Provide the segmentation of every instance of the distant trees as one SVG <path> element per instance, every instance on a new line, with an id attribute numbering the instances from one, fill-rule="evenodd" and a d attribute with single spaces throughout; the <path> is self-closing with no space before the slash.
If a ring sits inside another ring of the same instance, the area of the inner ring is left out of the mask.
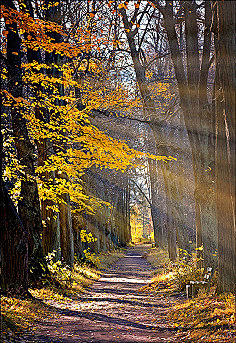
<path id="1" fill-rule="evenodd" d="M 142 99 L 145 119 L 150 126 L 155 138 L 158 154 L 175 156 L 176 150 L 167 138 L 168 132 L 174 131 L 167 121 L 168 115 L 163 120 L 163 115 L 157 106 L 155 90 L 151 91 L 149 84 L 149 79 L 147 76 L 149 71 L 148 66 L 152 64 L 147 61 L 148 56 L 144 51 L 145 47 L 149 46 L 145 38 L 149 22 L 148 19 L 149 12 L 152 8 L 150 4 L 143 5 L 139 1 L 132 14 L 129 18 L 125 6 L 120 5 L 119 10 L 123 20 L 124 29 L 126 33 L 130 51 L 133 63 L 137 81 Z M 170 165 L 168 164 L 165 165 L 161 164 L 160 167 L 162 171 L 164 180 L 167 202 L 167 221 L 166 225 L 168 232 L 168 238 L 169 242 L 168 246 L 170 258 L 175 261 L 177 255 L 176 246 L 176 237 L 178 237 L 178 243 L 180 248 L 189 250 L 189 242 L 190 238 L 184 222 L 181 198 L 181 193 L 178 182 Z M 157 86 L 164 88 L 162 106 L 168 114 L 168 108 L 167 104 L 175 110 L 175 105 L 168 98 L 168 86 L 161 82 Z M 160 55 L 163 53 L 161 43 L 158 41 L 160 52 L 158 51 Z M 141 31 L 140 26 L 142 22 L 146 29 Z M 157 25 L 160 25 L 160 17 L 157 17 Z M 154 171 L 149 175 L 152 179 L 155 174 Z M 153 18 L 153 8 L 152 13 L 149 18 Z M 154 36 L 158 38 L 158 33 Z M 144 17 L 146 22 L 142 21 Z M 155 191 L 152 190 L 153 196 Z M 155 216 L 154 210 L 152 213 Z M 156 218 L 153 219 L 156 223 Z M 152 180 L 152 183 L 156 182 Z"/>

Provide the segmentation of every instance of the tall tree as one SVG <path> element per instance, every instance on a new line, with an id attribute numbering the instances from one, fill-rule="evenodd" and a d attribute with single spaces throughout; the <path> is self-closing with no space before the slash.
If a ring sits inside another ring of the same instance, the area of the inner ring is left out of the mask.
<path id="1" fill-rule="evenodd" d="M 236 242 L 235 238 L 236 234 L 235 221 L 235 163 L 236 153 L 235 148 L 236 144 L 235 135 L 235 88 L 236 84 L 235 71 L 235 12 L 236 8 L 234 0 L 225 2 L 217 1 L 213 3 L 215 20 L 213 24 L 213 29 L 215 37 L 216 65 L 215 95 L 216 133 L 216 185 L 218 240 L 218 265 L 219 275 L 218 292 L 231 292 L 235 291 L 236 274 Z"/>
<path id="2" fill-rule="evenodd" d="M 172 59 L 179 91 L 180 105 L 182 109 L 191 147 L 195 182 L 195 193 L 196 225 L 197 247 L 204 245 L 204 261 L 206 265 L 211 265 L 216 266 L 216 259 L 214 256 L 217 249 L 216 214 L 216 209 L 214 183 L 214 167 L 215 163 L 214 148 L 214 115 L 207 97 L 207 81 L 209 68 L 212 60 L 210 58 L 211 36 L 210 29 L 212 14 L 209 0 L 204 2 L 205 8 L 204 42 L 201 63 L 200 60 L 198 34 L 197 9 L 196 1 L 187 1 L 178 3 L 180 6 L 178 16 L 183 15 L 185 24 L 186 60 L 186 67 L 187 71 L 185 74 L 185 66 L 184 57 L 181 51 L 175 24 L 174 5 L 174 1 L 166 1 L 164 6 L 157 0 L 152 2 L 162 14 L 164 19 L 164 25 L 166 30 Z"/>
<path id="3" fill-rule="evenodd" d="M 18 215 L 15 207 L 5 187 L 2 176 L 3 176 L 3 161 L 4 157 L 3 148 L 2 123 L 2 95 L 0 98 L 0 173 L 0 211 L 1 215 L 0 228 L 0 234 L 1 238 L 0 243 L 0 268 L 1 272 L 0 279 L 0 283 L 1 293 L 8 293 L 19 294 L 26 293 L 28 289 L 28 233 L 25 229 Z"/>
<path id="4" fill-rule="evenodd" d="M 25 118 L 24 117 L 24 109 L 16 100 L 23 97 L 22 69 L 21 64 L 21 39 L 18 32 L 18 28 L 16 22 L 10 22 L 8 18 L 5 18 L 5 25 L 7 33 L 7 60 L 8 82 L 8 90 L 15 99 L 11 106 L 11 111 L 12 125 L 17 153 L 20 163 L 24 168 L 24 174 L 21 175 L 21 188 L 20 199 L 18 205 L 19 215 L 22 222 L 23 226 L 28 233 L 29 247 L 29 262 L 32 278 L 35 279 L 43 272 L 41 266 L 43 262 L 42 244 L 41 243 L 40 234 L 42 231 L 42 225 L 39 198 L 37 184 L 35 177 L 34 156 L 34 147 L 29 137 Z M 3 1 L 3 5 L 9 10 L 15 10 L 14 2 L 10 0 L 11 1 Z"/>
<path id="5" fill-rule="evenodd" d="M 42 245 L 44 256 L 55 250 L 55 260 L 60 259 L 61 255 L 60 246 L 60 232 L 59 213 L 51 208 L 56 205 L 51 199 L 45 199 L 41 201 L 41 213 L 43 224 L 44 222 L 42 233 Z M 45 89 L 41 85 L 40 83 L 35 83 L 32 86 L 32 90 L 37 104 L 36 105 L 34 110 L 36 119 L 43 123 L 49 122 L 50 118 L 49 112 L 47 108 L 40 105 L 40 93 L 43 92 L 45 93 Z M 38 153 L 38 166 L 43 166 L 43 165 L 50 155 L 54 153 L 53 145 L 49 138 L 39 138 L 36 142 Z M 28 63 L 33 63 L 37 62 L 39 64 L 43 63 L 42 57 L 42 53 L 40 49 L 34 49 L 27 45 L 27 57 Z M 35 14 L 31 0 L 24 0 L 25 6 L 22 6 L 22 11 L 29 14 L 31 18 L 35 19 Z M 46 172 L 40 177 L 43 177 L 45 183 L 50 182 L 55 183 L 55 171 L 51 172 Z M 37 75 L 42 69 L 41 70 L 33 69 L 34 73 Z M 35 34 L 31 38 L 36 39 Z M 29 33 L 25 33 L 26 38 Z"/>
<path id="6" fill-rule="evenodd" d="M 59 211 L 59 224 L 54 222 L 52 227 L 51 225 L 51 229 L 56 229 L 56 236 L 54 232 L 54 237 L 60 237 L 60 252 L 63 259 L 69 266 L 73 267 L 74 259 L 74 247 L 72 227 L 72 221 L 71 210 L 70 197 L 68 193 L 64 192 L 61 196 L 58 203 Z M 52 1 L 46 0 L 45 3 L 47 7 L 45 19 L 50 22 L 54 22 L 59 25 L 62 25 L 63 20 L 62 17 L 62 13 L 61 4 L 56 1 Z M 45 62 L 51 67 L 50 74 L 55 77 L 60 77 L 63 75 L 58 71 L 58 67 L 63 64 L 63 55 L 53 51 L 51 52 L 45 52 Z M 50 32 L 50 37 L 53 38 L 53 42 L 58 43 L 62 43 L 63 41 L 62 37 L 58 32 Z M 61 173 L 56 173 L 57 178 L 62 179 L 65 183 L 69 182 L 68 175 L 65 172 Z M 58 91 L 62 99 L 64 95 L 64 88 L 62 84 L 58 84 Z M 58 105 L 65 105 L 65 101 L 61 100 L 58 100 Z M 66 144 L 63 144 L 62 149 L 67 150 Z M 60 228 L 60 236 L 58 233 L 58 225 Z M 53 63 L 56 67 L 53 67 Z"/>

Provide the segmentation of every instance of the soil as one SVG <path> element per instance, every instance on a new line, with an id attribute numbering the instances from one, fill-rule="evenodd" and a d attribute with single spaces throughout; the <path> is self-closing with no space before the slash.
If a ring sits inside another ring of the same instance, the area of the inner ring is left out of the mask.
<path id="1" fill-rule="evenodd" d="M 33 335 L 24 336 L 24 342 L 35 343 L 103 343 L 107 342 L 114 343 L 119 343 L 178 342 L 175 330 L 169 326 L 166 317 L 168 310 L 173 304 L 173 299 L 154 294 L 141 291 L 140 288 L 150 282 L 153 275 L 153 268 L 142 255 L 145 255 L 143 246 L 137 246 L 127 250 L 126 256 L 122 258 L 116 263 L 102 274 L 102 277 L 96 282 L 82 295 L 80 300 L 74 301 L 67 304 L 66 308 L 55 302 L 51 301 L 48 305 L 53 307 L 57 307 L 59 318 L 55 319 L 49 319 L 37 325 Z"/>

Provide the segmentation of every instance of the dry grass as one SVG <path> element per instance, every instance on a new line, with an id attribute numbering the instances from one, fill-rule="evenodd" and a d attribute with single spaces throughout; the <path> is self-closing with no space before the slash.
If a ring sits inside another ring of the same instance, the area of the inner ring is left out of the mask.
<path id="1" fill-rule="evenodd" d="M 8 342 L 20 342 L 20 338 L 23 333 L 34 329 L 36 322 L 41 321 L 45 319 L 56 318 L 58 313 L 52 309 L 49 310 L 47 306 L 42 302 L 35 299 L 25 299 L 17 297 L 9 297 L 1 296 L 1 338 L 3 343 Z"/>
<path id="2" fill-rule="evenodd" d="M 100 263 L 99 264 L 99 269 L 104 270 L 104 269 L 108 269 L 111 265 L 118 261 L 120 258 L 124 257 L 126 248 L 121 248 L 119 249 L 115 249 L 114 251 L 110 251 L 106 253 L 100 253 L 99 256 Z"/>
<path id="3" fill-rule="evenodd" d="M 151 284 L 144 287 L 145 291 L 154 292 L 159 296 L 171 296 L 177 293 L 183 297 L 173 297 L 173 307 L 169 310 L 168 320 L 171 326 L 178 329 L 178 342 L 193 343 L 203 342 L 228 343 L 232 343 L 236 341 L 235 310 L 235 296 L 232 294 L 225 294 L 218 296 L 215 292 L 216 287 L 211 287 L 209 294 L 204 289 L 200 291 L 199 295 L 195 298 L 188 300 L 184 297 L 184 292 L 179 292 L 176 282 L 176 273 L 177 263 L 173 268 L 172 264 L 168 261 L 167 253 L 159 249 L 152 249 L 147 258 L 152 265 L 158 267 L 156 276 L 152 280 Z M 181 265 L 178 273 L 185 272 Z"/>
<path id="4" fill-rule="evenodd" d="M 178 328 L 179 332 L 179 342 L 193 343 L 196 342 L 204 342 L 226 343 L 235 342 L 236 337 L 235 314 L 235 297 L 231 294 L 226 294 L 219 296 L 216 295 L 212 287 L 210 294 L 203 291 L 197 297 L 183 303 L 179 303 L 174 306 L 169 315 L 169 319 L 171 320 L 172 326 Z"/>
<path id="5" fill-rule="evenodd" d="M 64 283 L 62 274 L 60 282 L 50 282 L 46 280 L 44 286 L 28 290 L 33 296 L 28 298 L 1 296 L 1 342 L 19 342 L 24 332 L 33 331 L 37 322 L 39 322 L 53 318 L 58 318 L 57 310 L 47 306 L 52 302 L 55 302 L 62 307 L 76 299 L 78 300 L 81 293 L 101 276 L 101 271 L 94 267 L 89 266 L 85 264 L 81 264 L 77 263 L 71 274 L 71 278 L 69 284 L 67 279 Z M 100 264 L 98 269 L 107 269 L 110 265 L 114 263 L 119 259 L 124 256 L 125 249 L 117 249 L 111 252 L 99 254 Z"/>
<path id="6" fill-rule="evenodd" d="M 80 293 L 84 291 L 86 287 L 87 287 L 100 277 L 100 272 L 94 268 L 84 265 L 77 264 L 74 271 L 72 273 L 70 282 L 70 286 L 65 287 L 64 285 L 56 284 L 50 284 L 46 283 L 44 287 L 28 289 L 32 296 L 28 298 L 16 297 L 11 297 L 1 296 L 1 315 L 2 337 L 1 335 L 2 342 L 20 342 L 20 338 L 24 332 L 33 331 L 36 323 L 53 318 L 57 318 L 58 315 L 56 309 L 47 306 L 52 302 L 55 302 L 61 306 L 65 305 L 73 301 L 73 299 L 78 298 Z"/>
<path id="7" fill-rule="evenodd" d="M 146 286 L 145 286 L 141 289 L 143 290 L 162 293 L 164 295 L 172 294 L 176 289 L 176 287 L 172 284 L 171 280 L 173 276 L 172 267 L 168 256 L 168 252 L 160 248 L 151 248 L 148 253 L 146 257 L 147 261 L 154 267 L 155 267 L 154 275 L 155 275 L 152 280 L 151 283 Z"/>
<path id="8" fill-rule="evenodd" d="M 150 248 L 148 255 L 146 257 L 147 261 L 153 266 L 157 268 L 158 271 L 163 270 L 166 268 L 169 263 L 168 251 L 167 253 L 167 251 L 160 248 Z"/>

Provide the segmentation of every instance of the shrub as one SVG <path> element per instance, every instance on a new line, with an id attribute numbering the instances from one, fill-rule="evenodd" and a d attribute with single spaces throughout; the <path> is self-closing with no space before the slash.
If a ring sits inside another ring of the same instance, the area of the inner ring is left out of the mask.
<path id="1" fill-rule="evenodd" d="M 185 289 L 186 285 L 192 280 L 196 280 L 201 279 L 203 278 L 204 270 L 204 268 L 200 268 L 199 265 L 202 260 L 197 255 L 197 250 L 202 250 L 202 247 L 195 249 L 195 251 L 191 253 L 188 253 L 187 251 L 180 249 L 180 255 L 177 261 L 178 262 L 172 263 L 172 269 L 173 273 L 172 280 L 175 284 L 177 289 L 181 291 Z"/>
<path id="2" fill-rule="evenodd" d="M 53 283 L 58 284 L 63 288 L 69 287 L 71 284 L 71 279 L 72 273 L 70 267 L 65 264 L 61 261 L 54 261 L 56 255 L 56 251 L 52 251 L 54 252 L 50 253 L 46 256 L 47 266 L 50 273 L 50 279 Z"/>
<path id="3" fill-rule="evenodd" d="M 98 256 L 94 253 L 93 254 L 90 250 L 90 248 L 87 249 L 83 251 L 85 255 L 86 261 L 85 259 L 86 263 L 87 263 L 97 268 L 98 268 L 100 264 L 100 260 Z"/>

